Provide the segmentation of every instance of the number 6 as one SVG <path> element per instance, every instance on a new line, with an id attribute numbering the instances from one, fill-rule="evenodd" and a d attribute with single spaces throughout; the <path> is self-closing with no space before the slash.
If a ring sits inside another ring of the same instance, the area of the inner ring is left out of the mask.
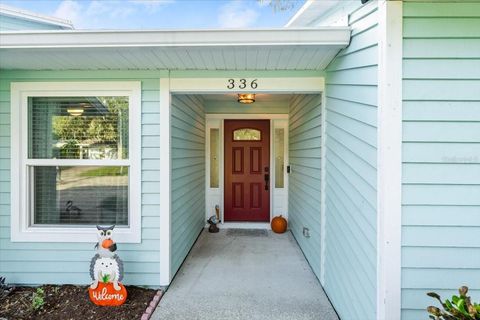
<path id="1" fill-rule="evenodd" d="M 256 89 L 258 86 L 257 79 L 254 79 L 251 83 L 251 87 L 252 89 Z"/>

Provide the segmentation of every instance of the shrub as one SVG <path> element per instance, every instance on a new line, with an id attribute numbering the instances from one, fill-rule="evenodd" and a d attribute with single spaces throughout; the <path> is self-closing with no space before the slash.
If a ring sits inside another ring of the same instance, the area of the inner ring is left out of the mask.
<path id="1" fill-rule="evenodd" d="M 427 295 L 433 298 L 438 300 L 443 308 L 442 310 L 434 306 L 429 306 L 426 310 L 430 313 L 429 318 L 435 320 L 480 320 L 480 304 L 471 302 L 471 298 L 467 295 L 468 291 L 468 287 L 464 286 L 459 288 L 459 296 L 455 295 L 452 296 L 451 301 L 448 299 L 442 302 L 441 296 L 434 292 L 427 293 Z"/>

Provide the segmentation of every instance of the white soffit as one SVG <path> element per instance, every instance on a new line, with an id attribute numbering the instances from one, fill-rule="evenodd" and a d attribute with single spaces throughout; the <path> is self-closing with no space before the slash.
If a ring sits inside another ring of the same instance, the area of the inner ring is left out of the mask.
<path id="1" fill-rule="evenodd" d="M 233 30 L 194 30 L 146 31 L 65 31 L 6 32 L 0 33 L 0 69 L 7 69 L 56 70 L 73 69 L 155 69 L 188 70 L 200 69 L 205 70 L 323 70 L 337 53 L 349 43 L 350 31 L 349 27 L 328 27 L 330 28 Z"/>

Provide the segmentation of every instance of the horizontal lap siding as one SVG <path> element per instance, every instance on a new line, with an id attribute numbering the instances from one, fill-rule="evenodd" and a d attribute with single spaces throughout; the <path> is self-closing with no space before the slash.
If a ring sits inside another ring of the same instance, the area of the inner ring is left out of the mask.
<path id="1" fill-rule="evenodd" d="M 480 300 L 480 188 L 480 3 L 404 3 L 403 115 L 403 199 L 402 222 L 402 319 L 418 319 L 426 317 L 425 307 L 436 303 L 425 294 L 429 291 L 435 291 L 444 296 L 452 296 L 461 285 L 468 285 L 475 300 Z"/>
<path id="2" fill-rule="evenodd" d="M 289 120 L 289 163 L 292 169 L 289 178 L 289 226 L 316 275 L 320 278 L 320 244 L 321 240 L 320 229 L 320 201 L 321 179 L 321 114 L 321 95 L 297 95 L 291 101 Z M 303 237 L 303 226 L 310 229 L 310 238 Z"/>
<path id="3" fill-rule="evenodd" d="M 159 249 L 159 194 L 160 190 L 159 173 L 159 156 L 160 152 L 159 139 L 159 73 L 127 71 L 83 72 L 78 71 L 60 72 L 43 71 L 21 72 L 3 72 L 0 81 L 0 274 L 6 277 L 9 282 L 27 284 L 60 283 L 85 284 L 91 280 L 88 273 L 90 259 L 95 253 L 92 243 L 11 243 L 10 238 L 10 83 L 29 81 L 141 81 L 142 85 L 142 218 L 142 239 L 140 244 L 119 244 L 118 253 L 125 263 L 125 284 L 151 286 L 159 286 L 159 270 L 160 266 Z"/>
<path id="4" fill-rule="evenodd" d="M 350 45 L 339 53 L 327 69 L 326 90 L 326 216 L 325 289 L 341 319 L 376 319 L 376 252 L 377 150 L 377 102 L 378 42 L 377 9 L 374 4 L 368 4 L 350 15 L 350 24 L 352 28 L 352 37 Z"/>
<path id="5" fill-rule="evenodd" d="M 171 270 L 172 276 L 176 273 L 195 241 L 198 235 L 205 225 L 205 114 L 202 100 L 196 96 L 188 95 L 172 96 L 171 116 L 172 154 L 172 232 Z"/>

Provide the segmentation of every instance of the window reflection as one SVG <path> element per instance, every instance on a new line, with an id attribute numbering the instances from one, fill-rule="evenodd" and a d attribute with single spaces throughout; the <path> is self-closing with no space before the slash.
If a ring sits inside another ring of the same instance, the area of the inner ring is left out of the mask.
<path id="1" fill-rule="evenodd" d="M 274 130 L 275 137 L 274 138 L 275 144 L 274 148 L 275 150 L 275 188 L 284 188 L 284 128 L 277 128 Z"/>

